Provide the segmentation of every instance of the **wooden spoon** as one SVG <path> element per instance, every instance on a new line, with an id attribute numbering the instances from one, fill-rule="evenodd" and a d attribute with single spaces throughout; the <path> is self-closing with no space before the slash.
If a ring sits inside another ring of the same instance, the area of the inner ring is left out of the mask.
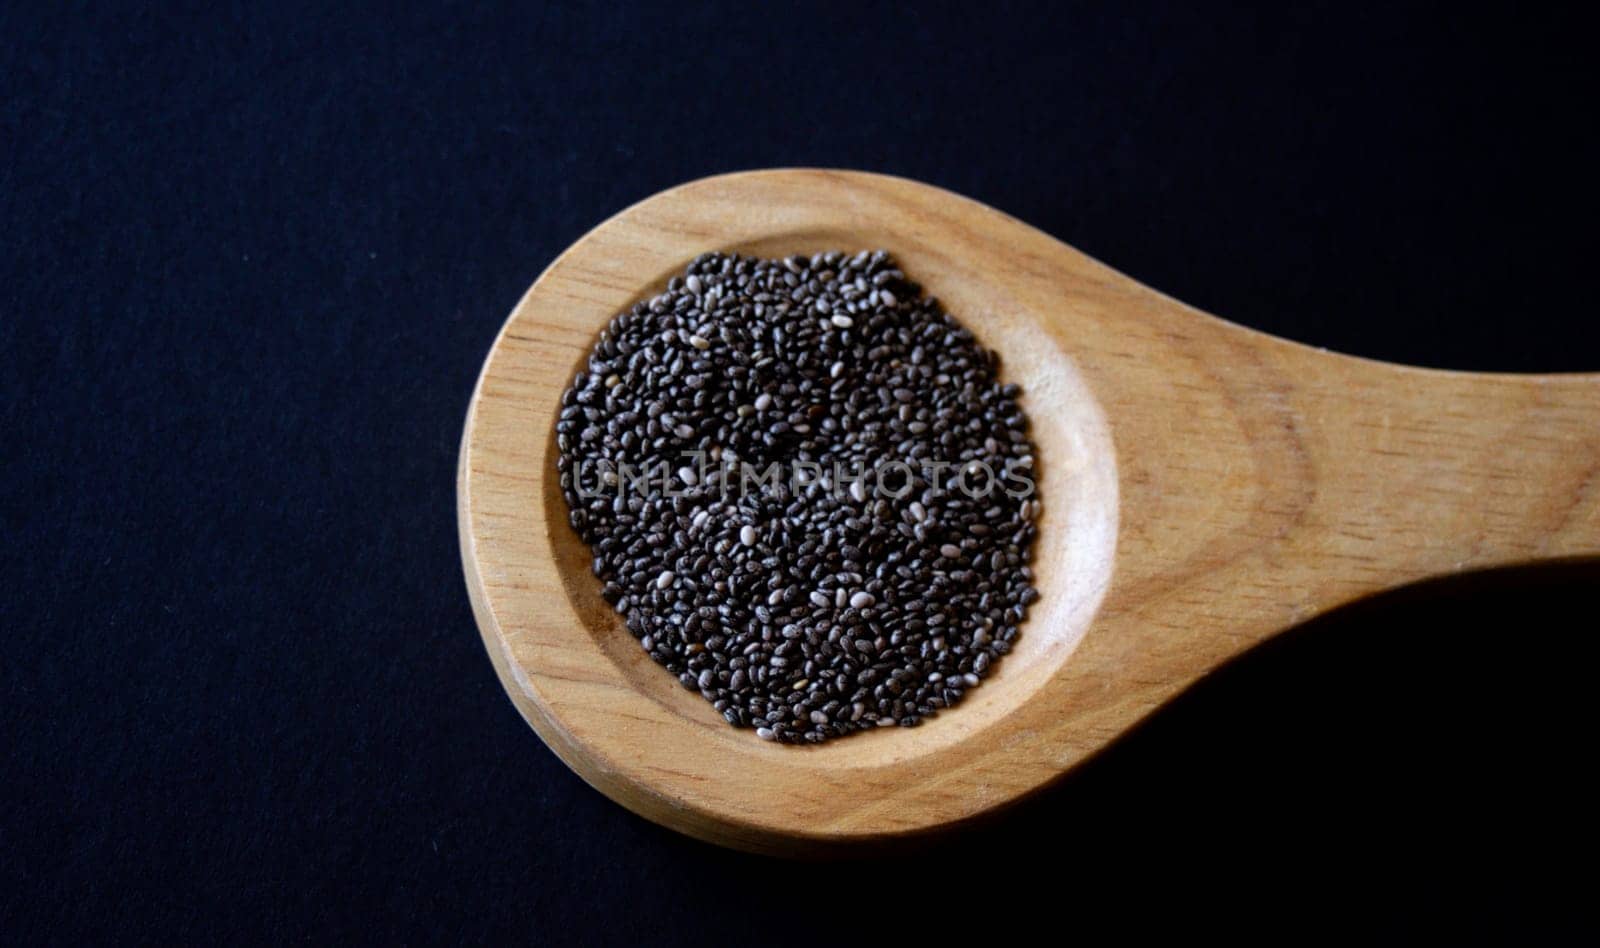
<path id="1" fill-rule="evenodd" d="M 849 171 L 775 170 L 708 178 L 652 196 L 600 225 L 559 256 L 516 306 L 489 354 L 467 416 L 459 464 L 458 512 L 464 569 L 479 628 L 506 691 L 541 738 L 586 781 L 640 815 L 705 840 L 750 850 L 794 852 L 893 839 L 966 822 L 1049 784 L 1205 674 L 1269 636 L 1347 601 L 1436 574 L 1600 552 L 1600 375 L 1473 375 L 1396 366 L 1320 351 L 1229 324 L 1167 298 L 988 206 L 913 181 Z M 767 256 L 882 247 L 1003 358 L 1003 377 L 1021 384 L 1037 442 L 1043 511 L 1035 565 L 1042 597 L 1000 669 L 960 705 L 913 729 L 885 728 L 816 746 L 777 746 L 731 726 L 650 659 L 601 598 L 587 551 L 569 526 L 555 471 L 554 419 L 562 391 L 580 368 L 600 327 L 705 251 L 728 250 Z"/>

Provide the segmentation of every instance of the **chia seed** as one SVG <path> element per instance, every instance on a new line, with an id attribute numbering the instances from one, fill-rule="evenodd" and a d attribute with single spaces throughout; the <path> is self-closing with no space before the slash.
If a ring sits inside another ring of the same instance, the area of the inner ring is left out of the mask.
<path id="1" fill-rule="evenodd" d="M 1041 506 L 1033 491 L 968 493 L 981 467 L 1021 472 L 1031 489 L 1036 455 L 1016 384 L 999 381 L 999 358 L 901 272 L 884 251 L 765 259 L 714 253 L 698 258 L 662 292 L 612 319 L 561 401 L 556 461 L 572 527 L 589 547 L 601 591 L 648 654 L 688 689 L 698 691 L 729 723 L 781 743 L 814 743 L 885 725 L 915 726 L 955 704 L 997 670 L 1037 594 L 1030 562 Z M 783 476 L 759 489 L 745 489 L 734 460 L 759 472 L 778 464 Z M 648 489 L 631 489 L 622 466 L 652 474 Z"/>

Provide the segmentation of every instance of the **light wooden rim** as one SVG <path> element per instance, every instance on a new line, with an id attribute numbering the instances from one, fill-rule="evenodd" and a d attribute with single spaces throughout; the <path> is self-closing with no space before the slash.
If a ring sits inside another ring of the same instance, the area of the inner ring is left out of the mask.
<path id="1" fill-rule="evenodd" d="M 1109 583 L 1117 516 L 1114 454 L 1103 414 L 1053 337 L 1038 328 L 1044 314 L 1004 311 L 1018 305 L 1005 285 L 982 280 L 984 254 L 945 238 L 935 248 L 924 241 L 931 213 L 982 214 L 1010 221 L 984 206 L 915 182 L 850 172 L 770 171 L 706 178 L 657 195 L 599 225 L 551 264 L 520 301 L 497 338 L 472 399 L 461 450 L 458 499 L 464 564 L 481 632 L 508 693 L 548 746 L 595 787 L 650 818 L 719 842 L 771 849 L 773 840 L 867 842 L 958 823 L 1012 801 L 1060 773 L 1053 761 L 1007 761 L 1004 783 L 955 795 L 941 775 L 969 771 L 1020 734 L 1037 729 L 1058 669 L 1081 639 Z M 961 705 L 914 729 L 887 728 L 813 748 L 775 746 L 727 726 L 698 695 L 690 695 L 648 658 L 598 599 L 598 586 L 578 559 L 553 480 L 553 426 L 558 397 L 605 320 L 658 288 L 695 255 L 713 249 L 775 254 L 886 246 L 985 341 L 1001 349 L 1007 379 L 1021 377 L 1046 465 L 1040 488 L 1046 503 L 1038 568 L 1044 596 L 998 673 Z M 1039 398 L 1070 410 L 1068 415 L 1039 415 Z M 530 384 L 530 369 L 549 384 Z"/>

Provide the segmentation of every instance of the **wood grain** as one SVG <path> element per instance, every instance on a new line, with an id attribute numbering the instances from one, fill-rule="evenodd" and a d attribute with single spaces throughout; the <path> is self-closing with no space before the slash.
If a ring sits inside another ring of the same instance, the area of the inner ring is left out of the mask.
<path id="1" fill-rule="evenodd" d="M 1358 597 L 1429 576 L 1504 564 L 1600 554 L 1600 375 L 1526 376 L 1453 373 L 1388 365 L 1315 350 L 1226 323 L 1165 297 L 992 208 L 912 181 L 852 172 L 785 169 L 708 178 L 654 196 L 597 227 L 556 260 L 515 308 L 488 357 L 467 417 L 458 473 L 459 526 L 466 579 L 485 645 L 512 700 L 547 744 L 583 778 L 628 808 L 672 828 L 722 844 L 761 851 L 804 852 L 887 840 L 966 822 L 1045 786 L 1211 669 L 1277 632 Z M 918 728 L 879 730 L 816 747 L 776 747 L 730 726 L 647 657 L 601 600 L 582 545 L 567 525 L 554 467 L 553 422 L 559 399 L 603 323 L 709 249 L 763 254 L 889 248 L 907 271 L 1004 357 L 1004 377 L 1022 384 L 1040 450 L 1041 532 L 1036 566 L 1042 595 L 1010 656 L 963 704 Z"/>

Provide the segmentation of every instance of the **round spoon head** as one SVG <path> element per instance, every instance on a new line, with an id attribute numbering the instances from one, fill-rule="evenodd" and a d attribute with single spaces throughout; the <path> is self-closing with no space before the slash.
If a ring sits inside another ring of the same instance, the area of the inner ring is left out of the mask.
<path id="1" fill-rule="evenodd" d="M 1314 431 L 1306 421 L 1326 392 L 1361 387 L 1405 419 L 1419 376 L 1286 343 L 1203 316 L 1122 276 L 1032 228 L 967 198 L 905 180 L 851 172 L 784 170 L 726 175 L 671 189 L 626 210 L 586 234 L 545 271 L 513 311 L 488 357 L 468 413 L 458 469 L 459 528 L 468 587 L 485 644 L 508 695 L 548 746 L 589 783 L 640 815 L 691 835 L 739 848 L 790 852 L 881 841 L 967 822 L 1044 786 L 1211 668 L 1270 633 L 1354 595 L 1449 567 L 1450 552 L 1427 546 L 1377 553 L 1372 522 L 1393 513 L 1367 498 L 1385 496 L 1385 479 L 1415 474 L 1415 464 L 1386 467 L 1380 452 L 1339 470 L 1339 516 L 1322 516 L 1327 494 L 1310 487 L 1361 421 Z M 892 252 L 902 268 L 1001 357 L 1002 379 L 1020 384 L 1038 452 L 1036 478 L 1043 505 L 1034 563 L 1040 597 L 1000 669 L 956 707 L 915 728 L 880 728 L 816 746 L 777 746 L 736 728 L 649 658 L 601 596 L 588 551 L 570 527 L 557 473 L 554 425 L 561 398 L 603 326 L 707 251 L 770 256 L 879 248 Z M 1418 373 L 1449 398 L 1500 398 L 1464 381 L 1457 392 L 1442 373 Z M 1323 556 L 1367 556 L 1360 571 L 1318 571 Z"/>

